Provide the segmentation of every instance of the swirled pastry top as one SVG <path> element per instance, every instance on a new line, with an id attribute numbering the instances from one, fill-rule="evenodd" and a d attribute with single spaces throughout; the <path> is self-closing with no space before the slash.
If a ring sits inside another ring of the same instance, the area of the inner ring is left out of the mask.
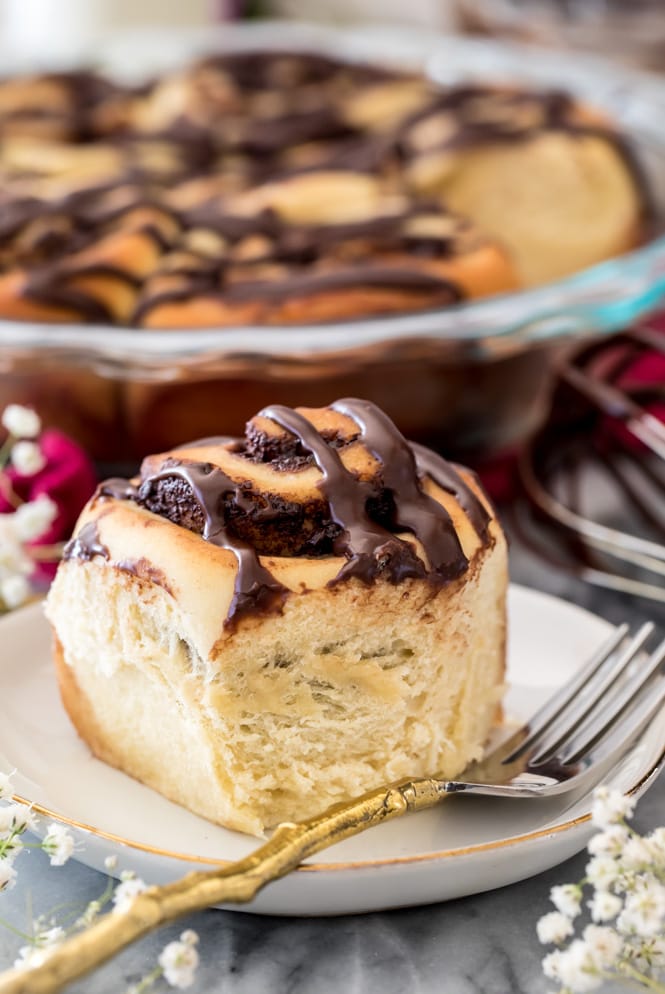
<path id="1" fill-rule="evenodd" d="M 65 559 L 102 559 L 168 587 L 179 586 L 177 555 L 205 555 L 227 562 L 234 575 L 226 617 L 226 627 L 251 613 L 281 609 L 289 590 L 358 580 L 364 583 L 421 581 L 436 588 L 461 579 L 477 555 L 492 545 L 499 528 L 475 476 L 419 445 L 409 444 L 383 412 L 369 402 L 348 398 L 323 409 L 268 407 L 250 422 L 244 439 L 206 439 L 144 460 L 138 479 L 108 481 L 102 485 L 81 518 L 77 533 L 66 549 Z"/>
<path id="2" fill-rule="evenodd" d="M 41 320 L 136 324 L 159 328 L 234 324 L 307 322 L 432 307 L 517 287 L 521 278 L 511 258 L 512 243 L 493 223 L 475 179 L 471 196 L 459 195 L 453 175 L 472 169 L 464 156 L 470 150 L 509 145 L 524 149 L 543 136 L 559 136 L 565 154 L 574 159 L 585 140 L 603 146 L 605 158 L 593 167 L 608 175 L 618 227 L 594 252 L 607 255 L 636 238 L 647 207 L 645 190 L 627 144 L 608 121 L 560 93 L 541 94 L 488 86 L 440 88 L 421 76 L 306 54 L 260 52 L 209 58 L 133 90 L 89 73 L 56 74 L 0 81 L 0 316 Z M 500 230 L 520 208 L 519 200 L 500 188 L 508 213 Z M 599 184 L 595 171 L 587 179 L 593 189 Z"/>

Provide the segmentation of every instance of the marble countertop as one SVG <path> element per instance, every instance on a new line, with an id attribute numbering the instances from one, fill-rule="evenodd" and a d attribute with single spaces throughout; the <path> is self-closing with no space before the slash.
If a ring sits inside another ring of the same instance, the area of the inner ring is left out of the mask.
<path id="1" fill-rule="evenodd" d="M 320 919 L 262 917 L 240 912 L 210 910 L 186 920 L 200 935 L 201 963 L 192 992 L 218 994 L 357 994 L 545 994 L 552 986 L 541 973 L 543 950 L 535 936 L 535 920 L 551 908 L 547 896 L 552 885 L 580 879 L 585 861 L 584 853 L 535 878 L 490 892 L 438 905 L 357 916 Z M 64 903 L 81 908 L 103 891 L 105 882 L 100 874 L 72 861 L 61 869 L 51 868 L 41 852 L 22 856 L 17 887 L 0 896 L 0 919 L 21 928 L 29 917 L 29 905 L 42 912 Z M 513 580 L 571 600 L 614 622 L 636 622 L 654 616 L 663 628 L 665 616 L 645 604 L 621 595 L 589 588 L 564 574 L 546 568 L 514 540 L 511 565 Z M 165 942 L 177 936 L 183 927 L 175 926 L 140 942 L 92 976 L 69 988 L 75 994 L 119 994 L 150 970 Z M 640 802 L 633 824 L 642 833 L 665 821 L 665 775 L 661 777 Z M 11 965 L 21 942 L 11 931 L 0 927 L 0 969 Z M 166 990 L 166 985 L 158 984 L 155 990 Z"/>

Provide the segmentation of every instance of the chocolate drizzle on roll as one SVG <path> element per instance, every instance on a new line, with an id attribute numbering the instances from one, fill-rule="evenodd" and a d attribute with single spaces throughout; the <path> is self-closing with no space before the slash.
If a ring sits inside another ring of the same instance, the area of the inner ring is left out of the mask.
<path id="1" fill-rule="evenodd" d="M 100 542 L 97 521 L 90 521 L 64 546 L 63 555 L 63 560 L 75 559 L 90 561 L 97 555 L 109 561 L 110 557 L 109 550 Z"/>
<path id="2" fill-rule="evenodd" d="M 300 412 L 281 405 L 267 407 L 248 425 L 246 439 L 214 438 L 195 442 L 164 457 L 147 457 L 138 480 L 112 479 L 100 485 L 95 499 L 128 500 L 201 536 L 203 540 L 232 552 L 237 562 L 234 596 L 224 625 L 233 627 L 242 616 L 282 610 L 288 591 L 261 561 L 261 556 L 343 557 L 345 561 L 330 586 L 355 578 L 366 585 L 381 580 L 393 584 L 419 578 L 439 588 L 459 578 L 470 566 L 447 508 L 427 493 L 422 482 L 426 476 L 443 491 L 453 495 L 484 546 L 490 545 L 489 514 L 483 503 L 454 466 L 425 448 L 408 443 L 389 418 L 372 403 L 352 398 L 335 402 L 330 408 L 339 418 L 313 411 L 313 421 Z M 68 548 L 68 557 L 85 559 L 101 552 L 96 533 L 87 526 Z M 254 481 L 259 463 L 267 467 L 267 479 L 288 478 L 285 494 L 262 492 Z M 318 469 L 315 485 L 310 474 L 302 503 L 288 496 L 299 473 Z M 354 452 L 372 460 L 369 469 L 354 471 Z M 191 456 L 200 448 L 208 461 L 217 448 L 224 467 Z M 409 531 L 422 546 L 422 559 L 415 545 L 399 535 Z M 113 565 L 136 573 L 123 561 Z M 271 433 L 266 421 L 284 430 Z M 145 568 L 140 575 L 151 578 Z"/>
<path id="3" fill-rule="evenodd" d="M 468 564 L 449 514 L 440 504 L 425 493 L 419 483 L 417 462 L 413 450 L 384 412 L 369 402 L 355 399 L 346 399 L 333 404 L 332 409 L 350 417 L 360 425 L 364 442 L 375 457 L 380 461 L 384 485 L 393 495 L 396 511 L 396 525 L 413 533 L 421 542 L 428 556 L 431 571 L 445 580 L 454 579 L 467 569 Z M 457 474 L 452 471 L 459 481 L 460 489 L 466 489 Z"/>
<path id="4" fill-rule="evenodd" d="M 256 550 L 232 533 L 220 511 L 220 500 L 225 493 L 233 493 L 236 503 L 241 500 L 241 488 L 223 470 L 208 463 L 170 461 L 164 469 L 143 481 L 138 492 L 138 499 L 140 503 L 149 502 L 152 491 L 158 486 L 160 481 L 176 479 L 184 481 L 194 497 L 203 516 L 202 538 L 210 543 L 229 550 L 235 555 L 238 565 L 233 598 L 226 621 L 227 626 L 233 624 L 237 617 L 252 611 L 265 612 L 281 608 L 288 591 L 260 563 Z"/>
<path id="5" fill-rule="evenodd" d="M 180 289 L 158 293 L 141 302 L 135 310 L 132 319 L 137 324 L 154 308 L 164 304 L 190 299 L 198 295 L 203 298 L 215 298 L 232 303 L 259 300 L 280 300 L 296 297 L 306 297 L 321 292 L 350 290 L 357 287 L 368 288 L 398 287 L 401 291 L 427 294 L 432 304 L 450 304 L 459 302 L 463 295 L 461 289 L 451 281 L 428 273 L 397 266 L 359 265 L 355 267 L 348 266 L 331 272 L 314 273 L 301 273 L 276 281 L 245 280 L 230 284 L 223 290 L 215 291 L 201 284 L 189 285 Z"/>
<path id="6" fill-rule="evenodd" d="M 455 467 L 438 454 L 417 443 L 409 443 L 414 454 L 420 476 L 429 476 L 441 489 L 455 497 L 469 518 L 476 532 L 485 544 L 488 540 L 488 529 L 491 518 L 485 506 L 478 498 L 474 492 L 464 481 L 462 477 Z"/>
<path id="7" fill-rule="evenodd" d="M 367 510 L 367 502 L 375 490 L 371 485 L 358 479 L 345 468 L 338 453 L 329 446 L 309 421 L 296 411 L 284 406 L 271 406 L 261 411 L 261 416 L 269 418 L 297 437 L 306 450 L 310 451 L 323 477 L 318 485 L 328 503 L 332 519 L 340 526 L 341 532 L 335 543 L 335 553 L 346 556 L 348 561 L 336 578 L 335 582 L 354 576 L 367 583 L 381 576 L 396 584 L 409 577 L 424 578 L 426 569 L 411 546 L 372 521 Z M 462 569 L 467 565 L 465 557 Z"/>

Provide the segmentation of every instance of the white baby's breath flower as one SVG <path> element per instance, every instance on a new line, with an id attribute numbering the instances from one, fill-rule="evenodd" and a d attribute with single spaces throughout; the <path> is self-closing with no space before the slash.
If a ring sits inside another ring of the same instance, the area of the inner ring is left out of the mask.
<path id="1" fill-rule="evenodd" d="M 591 814 L 593 824 L 604 829 L 631 816 L 635 801 L 616 790 L 611 790 L 605 786 L 599 786 L 594 792 L 594 797 Z"/>
<path id="2" fill-rule="evenodd" d="M 581 994 L 599 987 L 603 982 L 591 948 L 584 940 L 576 939 L 569 947 L 561 952 L 557 963 L 558 979 L 563 983 L 564 987 Z"/>
<path id="3" fill-rule="evenodd" d="M 634 835 L 627 839 L 622 852 L 621 858 L 621 862 L 624 869 L 635 870 L 640 870 L 648 866 L 652 862 L 653 853 L 649 841 L 638 835 Z"/>
<path id="4" fill-rule="evenodd" d="M 588 863 L 585 870 L 588 880 L 599 890 L 608 890 L 615 881 L 621 872 L 621 868 L 616 860 L 607 856 L 595 856 Z"/>
<path id="5" fill-rule="evenodd" d="M 629 835 L 628 830 L 624 825 L 618 824 L 612 824 L 605 831 L 596 833 L 590 840 L 587 846 L 588 853 L 594 856 L 599 855 L 616 857 L 620 856 L 622 852 Z"/>
<path id="6" fill-rule="evenodd" d="M 627 895 L 624 907 L 617 921 L 617 927 L 625 934 L 634 934 L 645 937 L 661 935 L 665 927 L 665 887 L 653 879 L 642 881 L 635 891 Z"/>
<path id="7" fill-rule="evenodd" d="M 587 902 L 590 909 L 592 920 L 597 923 L 611 920 L 619 914 L 623 906 L 621 898 L 607 891 L 600 890 L 595 892 L 591 901 Z"/>
<path id="8" fill-rule="evenodd" d="M 66 936 L 64 930 L 58 926 L 54 926 L 49 929 L 41 930 L 37 935 L 34 940 L 36 944 L 43 948 L 51 948 L 62 942 Z"/>
<path id="9" fill-rule="evenodd" d="M 66 936 L 64 930 L 58 926 L 39 932 L 35 937 L 31 945 L 22 946 L 19 950 L 19 955 L 13 966 L 20 971 L 34 968 L 43 964 Z"/>
<path id="10" fill-rule="evenodd" d="M 11 860 L 7 858 L 0 859 L 0 892 L 10 889 L 14 886 L 16 878 L 16 871 L 13 866 Z"/>
<path id="11" fill-rule="evenodd" d="M 19 535 L 16 525 L 17 513 L 0 514 L 0 577 L 10 576 L 14 574 L 21 574 L 28 575 L 34 570 L 34 565 L 27 555 L 21 544 L 22 540 Z"/>
<path id="12" fill-rule="evenodd" d="M 17 959 L 13 962 L 15 970 L 28 970 L 42 965 L 50 955 L 50 951 L 45 949 L 43 950 L 31 945 L 26 945 L 19 948 Z"/>
<path id="13" fill-rule="evenodd" d="M 25 845 L 18 834 L 13 833 L 8 835 L 5 839 L 0 840 L 0 858 L 8 859 L 13 862 Z"/>
<path id="14" fill-rule="evenodd" d="M 15 531 L 19 541 L 28 542 L 40 538 L 47 530 L 54 520 L 58 512 L 57 506 L 47 495 L 41 494 L 34 500 L 20 505 L 13 514 Z"/>
<path id="15" fill-rule="evenodd" d="M 49 824 L 46 835 L 42 843 L 42 848 L 50 858 L 50 862 L 52 866 L 61 866 L 65 864 L 71 856 L 74 850 L 75 842 L 73 837 L 65 825 L 53 822 Z"/>
<path id="16" fill-rule="evenodd" d="M 570 934 L 564 922 L 576 916 L 583 893 L 591 889 L 590 900 L 585 901 L 593 922 L 584 929 L 583 936 L 549 954 L 543 961 L 544 974 L 559 984 L 558 994 L 581 994 L 599 987 L 605 980 L 625 980 L 640 989 L 647 989 L 657 994 L 665 994 L 665 825 L 644 838 L 624 823 L 632 813 L 634 801 L 603 786 L 594 793 L 594 821 L 602 829 L 588 844 L 589 859 L 585 879 L 579 884 L 569 884 L 551 889 L 551 899 L 563 917 L 563 921 L 555 915 L 545 917 L 537 926 L 539 939 L 559 942 L 558 927 L 565 942 Z"/>
<path id="17" fill-rule="evenodd" d="M 621 954 L 623 946 L 623 939 L 610 927 L 591 924 L 586 927 L 583 933 L 583 937 L 598 968 L 602 970 L 606 970 L 615 964 Z"/>
<path id="18" fill-rule="evenodd" d="M 13 774 L 5 774 L 0 772 L 0 801 L 12 797 L 14 792 L 12 781 Z"/>
<path id="19" fill-rule="evenodd" d="M 36 824 L 36 817 L 32 809 L 21 804 L 9 804 L 11 805 L 0 806 L 0 839 L 8 835 L 13 832 L 20 834 L 28 830 L 34 829 Z"/>
<path id="20" fill-rule="evenodd" d="M 0 578 L 0 601 L 5 608 L 12 610 L 20 606 L 26 602 L 30 596 L 31 592 L 31 587 L 29 582 L 24 575 L 17 573 Z"/>
<path id="21" fill-rule="evenodd" d="M 646 974 L 653 971 L 662 970 L 665 966 L 665 936 L 661 937 L 651 937 L 638 940 L 633 936 L 624 946 L 625 958 L 632 968 Z"/>
<path id="22" fill-rule="evenodd" d="M 665 825 L 657 828 L 647 836 L 647 841 L 653 854 L 653 858 L 665 871 Z"/>
<path id="23" fill-rule="evenodd" d="M 639 943 L 632 943 L 632 961 L 634 966 L 644 972 L 651 970 L 661 970 L 665 969 L 665 935 L 660 936 L 645 938 Z"/>
<path id="24" fill-rule="evenodd" d="M 557 949 L 547 955 L 543 960 L 542 966 L 544 974 L 550 979 L 559 980 L 559 963 L 562 955 L 562 951 Z"/>
<path id="25" fill-rule="evenodd" d="M 0 420 L 8 432 L 16 438 L 26 439 L 35 438 L 41 432 L 41 422 L 39 417 L 33 409 L 17 404 L 10 404 L 5 409 Z"/>
<path id="26" fill-rule="evenodd" d="M 15 823 L 16 829 L 19 833 L 23 833 L 27 831 L 34 831 L 38 824 L 39 818 L 32 808 L 23 804 L 18 805 L 19 810 L 15 814 Z"/>
<path id="27" fill-rule="evenodd" d="M 76 926 L 83 928 L 87 927 L 93 923 L 100 913 L 102 906 L 99 900 L 91 900 L 82 913 L 76 921 Z"/>
<path id="28" fill-rule="evenodd" d="M 169 985 L 176 988 L 183 989 L 190 987 L 194 980 L 194 975 L 199 963 L 199 956 L 195 946 L 198 941 L 198 936 L 190 929 L 180 935 L 180 940 L 168 943 L 164 948 L 158 958 L 159 964 L 163 971 L 164 977 Z"/>
<path id="29" fill-rule="evenodd" d="M 110 855 L 104 858 L 104 865 L 106 869 L 110 872 L 116 869 L 118 863 L 118 859 L 117 855 Z"/>
<path id="30" fill-rule="evenodd" d="M 558 911 L 553 911 L 541 917 L 537 923 L 537 933 L 539 941 L 543 944 L 560 944 L 568 937 L 572 935 L 574 931 L 574 927 L 570 918 Z"/>
<path id="31" fill-rule="evenodd" d="M 11 451 L 11 462 L 19 474 L 23 476 L 33 476 L 42 470 L 46 464 L 46 460 L 38 444 L 32 441 L 24 440 L 14 444 Z"/>
<path id="32" fill-rule="evenodd" d="M 113 895 L 114 912 L 123 913 L 138 895 L 147 889 L 147 884 L 142 880 L 135 876 L 123 880 L 116 888 Z"/>
<path id="33" fill-rule="evenodd" d="M 553 887 L 550 892 L 550 899 L 558 911 L 572 919 L 576 917 L 579 913 L 581 908 L 582 894 L 582 890 L 580 886 L 575 884 L 566 884 Z"/>

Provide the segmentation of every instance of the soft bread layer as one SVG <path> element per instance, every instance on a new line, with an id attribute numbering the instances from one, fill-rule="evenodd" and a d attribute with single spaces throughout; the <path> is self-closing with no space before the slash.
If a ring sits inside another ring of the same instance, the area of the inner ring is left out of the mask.
<path id="1" fill-rule="evenodd" d="M 307 560 L 301 561 L 303 590 L 288 597 L 282 614 L 249 619 L 222 646 L 197 645 L 187 610 L 166 587 L 95 558 L 92 562 L 70 561 L 62 565 L 50 592 L 47 612 L 55 631 L 58 670 L 63 700 L 78 731 L 96 755 L 199 814 L 230 827 L 256 834 L 282 820 L 304 817 L 386 780 L 437 772 L 451 778 L 480 753 L 497 714 L 503 676 L 505 641 L 506 550 L 498 533 L 492 546 L 477 553 L 465 577 L 438 591 L 422 581 L 365 586 L 354 580 L 333 587 L 307 588 Z M 220 629 L 225 609 L 220 602 Z"/>

